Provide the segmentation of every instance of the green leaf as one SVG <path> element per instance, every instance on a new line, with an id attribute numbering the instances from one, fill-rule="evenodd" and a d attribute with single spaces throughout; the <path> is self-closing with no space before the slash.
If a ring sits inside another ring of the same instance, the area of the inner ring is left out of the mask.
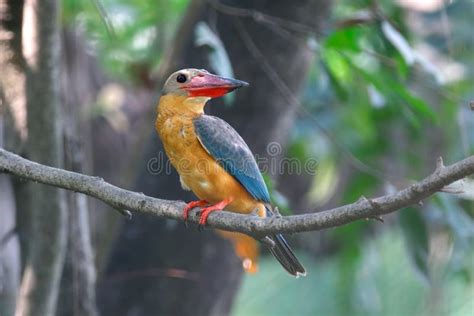
<path id="1" fill-rule="evenodd" d="M 322 65 L 322 67 L 325 71 L 328 76 L 331 86 L 338 97 L 343 101 L 347 101 L 348 99 L 348 93 L 347 91 L 336 76 L 334 74 L 331 70 L 329 66 L 325 61 Z"/>
<path id="2" fill-rule="evenodd" d="M 329 48 L 325 48 L 321 50 L 323 60 L 330 72 L 338 81 L 343 82 L 347 82 L 349 77 L 350 71 L 350 66 L 345 56 L 338 51 L 334 49 Z"/>
<path id="3" fill-rule="evenodd" d="M 347 60 L 354 69 L 362 75 L 365 80 L 369 82 L 381 93 L 388 99 L 391 99 L 392 101 L 398 99 L 404 104 L 408 105 L 410 110 L 414 112 L 419 118 L 430 120 L 434 122 L 438 122 L 438 117 L 436 113 L 424 100 L 415 95 L 406 87 L 398 81 L 390 79 L 385 76 L 381 79 L 380 77 L 361 68 L 347 59 Z M 414 117 L 407 116 L 411 123 L 415 123 L 415 128 L 420 125 Z M 407 114 L 407 111 L 402 113 Z"/>
<path id="4" fill-rule="evenodd" d="M 420 121 L 416 115 L 410 109 L 406 107 L 402 107 L 401 110 L 401 112 L 411 125 L 413 127 L 419 130 L 422 126 Z"/>
<path id="5" fill-rule="evenodd" d="M 361 28 L 357 26 L 353 26 L 355 27 L 350 27 L 341 29 L 330 34 L 330 35 L 325 41 L 325 46 L 329 48 L 339 49 L 344 50 L 355 52 L 360 52 L 359 40 L 361 36 Z"/>
<path id="6" fill-rule="evenodd" d="M 430 282 L 430 274 L 428 264 L 429 245 L 428 238 L 428 231 L 424 220 L 420 213 L 420 211 L 413 208 L 407 208 L 399 211 L 399 220 L 404 236 L 408 254 L 415 269 L 424 280 L 428 283 Z"/>
<path id="7" fill-rule="evenodd" d="M 397 93 L 399 97 L 403 99 L 410 107 L 414 112 L 423 118 L 431 120 L 435 122 L 437 121 L 437 115 L 429 105 L 422 99 L 418 97 L 413 94 L 404 86 L 399 83 L 394 82 L 392 86 L 393 90 Z"/>

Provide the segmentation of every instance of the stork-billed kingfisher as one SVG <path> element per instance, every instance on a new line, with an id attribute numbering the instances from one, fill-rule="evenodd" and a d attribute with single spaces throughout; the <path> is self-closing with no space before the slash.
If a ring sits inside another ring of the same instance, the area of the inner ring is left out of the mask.
<path id="1" fill-rule="evenodd" d="M 228 211 L 247 214 L 256 213 L 261 217 L 273 216 L 270 197 L 268 190 L 251 151 L 240 135 L 224 120 L 204 114 L 204 107 L 210 99 L 219 97 L 248 84 L 242 81 L 218 76 L 201 69 L 183 69 L 172 74 L 165 83 L 157 109 L 156 129 L 163 143 L 165 151 L 179 175 L 183 189 L 192 191 L 200 200 L 188 203 L 183 212 L 184 219 L 187 219 L 189 211 L 195 207 L 201 207 L 199 225 L 205 225 L 210 212 L 224 209 Z M 287 271 L 294 276 L 306 275 L 305 269 L 298 260 L 282 235 L 277 234 L 270 237 L 276 245 L 270 251 Z"/>

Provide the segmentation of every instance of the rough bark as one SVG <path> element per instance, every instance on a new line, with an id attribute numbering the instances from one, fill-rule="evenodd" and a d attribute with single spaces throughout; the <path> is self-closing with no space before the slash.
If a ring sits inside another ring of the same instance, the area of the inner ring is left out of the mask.
<path id="1" fill-rule="evenodd" d="M 61 282 L 58 306 L 57 315 L 78 316 L 93 316 L 98 315 L 96 303 L 96 271 L 92 246 L 90 238 L 90 228 L 87 199 L 86 196 L 69 192 L 67 195 L 68 206 L 70 210 L 68 228 L 68 248 Z"/>
<path id="2" fill-rule="evenodd" d="M 2 70 L 2 74 L 0 77 L 0 92 L 1 97 L 0 108 L 0 115 L 5 115 L 5 130 L 9 132 L 5 136 L 4 145 L 8 148 L 13 150 L 19 152 L 25 139 L 27 134 L 26 125 L 26 104 L 25 81 L 25 66 L 21 48 L 22 28 L 23 0 L 0 0 L 0 66 Z"/>
<path id="3" fill-rule="evenodd" d="M 19 243 L 15 230 L 15 204 L 11 182 L 8 176 L 4 175 L 0 175 L 0 209 L 2 213 L 2 219 L 0 222 L 0 315 L 10 316 L 14 314 L 15 308 L 15 302 L 19 286 L 21 268 Z"/>
<path id="4" fill-rule="evenodd" d="M 260 238 L 277 233 L 293 233 L 324 229 L 344 225 L 360 219 L 379 219 L 378 217 L 398 210 L 402 208 L 419 204 L 425 199 L 437 192 L 445 192 L 462 196 L 469 196 L 470 192 L 464 192 L 464 183 L 461 181 L 450 187 L 449 185 L 474 174 L 474 156 L 470 156 L 449 166 L 444 166 L 442 159 L 438 158 L 438 163 L 434 172 L 425 178 L 397 192 L 371 199 L 362 197 L 356 202 L 320 212 L 309 214 L 286 216 L 278 216 L 263 218 L 241 214 L 226 212 L 213 212 L 209 217 L 206 223 L 208 227 L 243 233 L 256 238 Z M 6 172 L 33 181 L 85 194 L 96 198 L 108 204 L 132 219 L 131 210 L 141 215 L 160 217 L 182 221 L 182 210 L 185 205 L 182 201 L 164 200 L 151 197 L 139 192 L 135 192 L 119 188 L 106 182 L 100 178 L 42 165 L 26 159 L 0 148 L 0 172 Z M 187 222 L 196 224 L 200 221 L 197 211 L 192 210 Z"/>
<path id="5" fill-rule="evenodd" d="M 96 102 L 100 102 L 100 97 L 111 83 L 109 79 L 104 75 L 97 62 L 96 57 L 91 53 L 83 33 L 72 24 L 63 31 L 63 47 L 62 56 L 63 66 L 61 70 L 62 78 L 61 93 L 63 101 L 67 103 L 65 107 L 75 112 L 70 120 L 80 120 L 77 134 L 66 128 L 65 133 L 65 142 L 69 138 L 73 147 L 80 146 L 80 167 L 87 172 L 91 172 L 114 183 L 121 183 L 119 170 L 123 169 L 125 157 L 116 155 L 116 152 L 126 152 L 126 133 L 118 133 L 104 118 L 107 114 L 97 116 L 93 114 L 96 106 Z M 95 249 L 95 262 L 97 266 L 101 266 L 111 240 L 116 234 L 114 233 L 118 216 L 113 212 L 108 212 L 108 206 L 98 201 L 89 199 L 87 208 L 95 211 L 90 213 L 90 227 L 93 249 Z M 139 98 L 129 97 L 134 100 Z"/>
<path id="6" fill-rule="evenodd" d="M 31 38 L 26 39 L 27 49 L 24 53 L 28 64 L 29 70 L 27 78 L 28 141 L 26 150 L 29 157 L 39 162 L 54 166 L 62 166 L 62 149 L 59 106 L 59 55 L 60 51 L 59 38 L 59 3 L 54 0 L 48 0 L 42 1 L 32 0 L 25 3 L 26 12 L 30 27 Z M 64 191 L 53 188 L 49 188 L 33 183 L 30 187 L 32 228 L 29 255 L 22 281 L 16 315 L 54 315 L 56 308 L 60 280 L 65 254 L 67 221 L 66 212 L 66 204 Z"/>
<path id="7" fill-rule="evenodd" d="M 68 234 L 68 246 L 64 270 L 62 275 L 60 296 L 57 315 L 78 316 L 82 315 L 93 316 L 98 314 L 96 303 L 96 272 L 91 237 L 88 200 L 84 195 L 67 192 L 67 200 L 69 209 Z M 75 46 L 77 37 L 74 32 L 64 31 L 61 79 L 61 101 L 64 124 L 64 165 L 66 169 L 82 173 L 90 171 L 82 135 L 87 134 L 87 123 L 80 119 L 82 107 L 92 101 L 91 92 L 87 84 L 83 84 L 76 75 L 79 71 L 75 68 L 83 63 L 70 58 L 80 57 L 80 53 L 72 55 L 67 54 L 74 51 Z"/>
<path id="8" fill-rule="evenodd" d="M 25 84 L 24 66 L 21 51 L 21 30 L 23 7 L 23 1 L 17 0 L 1 0 L 0 5 L 0 68 L 2 73 L 0 77 L 0 147 L 16 150 L 20 149 L 26 133 Z M 10 316 L 14 314 L 16 298 L 19 286 L 21 265 L 20 250 L 16 225 L 16 203 L 11 178 L 4 176 L 0 176 L 0 209 L 2 213 L 2 220 L 0 220 L 0 315 Z"/>

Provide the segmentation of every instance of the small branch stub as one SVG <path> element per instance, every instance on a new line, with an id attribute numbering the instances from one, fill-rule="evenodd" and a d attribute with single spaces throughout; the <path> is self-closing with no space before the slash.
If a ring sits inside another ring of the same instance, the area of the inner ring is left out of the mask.
<path id="1" fill-rule="evenodd" d="M 437 159 L 436 168 L 436 172 L 438 172 L 438 173 L 445 168 L 443 158 L 441 156 Z"/>
<path id="2" fill-rule="evenodd" d="M 132 220 L 133 215 L 132 215 L 131 211 L 127 210 L 119 210 L 119 212 L 123 215 L 124 215 L 127 220 Z"/>
<path id="3" fill-rule="evenodd" d="M 465 188 L 464 190 L 465 184 L 465 180 L 463 179 L 461 179 L 446 186 L 441 189 L 440 191 L 445 193 L 454 194 L 464 194 L 465 192 Z"/>
<path id="4" fill-rule="evenodd" d="M 376 203 L 373 199 L 369 199 L 364 196 L 361 196 L 357 202 L 355 203 L 359 203 L 368 204 L 370 207 L 371 208 L 375 210 L 378 210 L 380 207 L 377 202 Z"/>

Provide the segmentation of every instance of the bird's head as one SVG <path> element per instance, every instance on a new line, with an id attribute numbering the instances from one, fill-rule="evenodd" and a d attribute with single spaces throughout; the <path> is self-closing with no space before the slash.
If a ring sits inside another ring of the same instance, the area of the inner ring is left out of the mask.
<path id="1" fill-rule="evenodd" d="M 189 69 L 183 69 L 171 74 L 165 83 L 163 90 L 163 95 L 170 94 L 191 97 L 218 98 L 238 88 L 249 85 L 246 82 L 234 79 L 227 78 L 212 74 L 203 69 L 195 69 L 191 68 Z"/>

